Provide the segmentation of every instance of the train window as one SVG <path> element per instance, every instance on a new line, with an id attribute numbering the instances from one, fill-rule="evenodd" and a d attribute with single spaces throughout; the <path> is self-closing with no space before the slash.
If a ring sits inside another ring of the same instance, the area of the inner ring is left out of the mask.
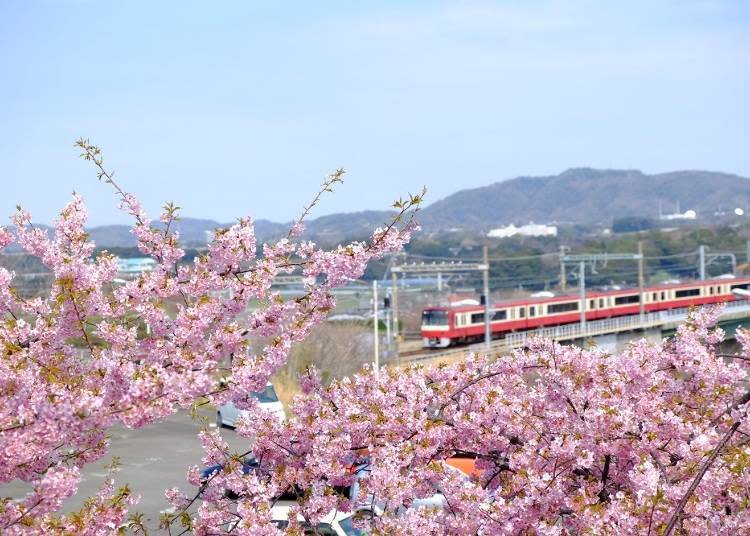
<path id="1" fill-rule="evenodd" d="M 534 317 L 535 315 L 535 308 L 534 306 L 530 306 L 529 309 L 529 317 Z"/>
<path id="2" fill-rule="evenodd" d="M 605 300 L 604 298 L 600 298 L 599 301 L 599 306 L 600 308 L 604 308 L 605 306 Z"/>
<path id="3" fill-rule="evenodd" d="M 677 290 L 675 293 L 675 298 L 683 298 L 695 296 L 700 296 L 700 288 L 695 288 L 693 289 L 689 289 Z"/>
<path id="4" fill-rule="evenodd" d="M 615 298 L 615 306 L 635 303 L 639 303 L 640 299 L 639 294 L 632 294 L 634 295 L 619 296 Z"/>
<path id="5" fill-rule="evenodd" d="M 520 318 L 524 318 L 525 316 L 525 307 L 520 307 L 518 311 L 518 317 Z"/>
<path id="6" fill-rule="evenodd" d="M 577 301 L 575 302 L 560 303 L 552 304 L 547 306 L 547 310 L 549 314 L 553 314 L 571 311 L 577 311 L 579 308 L 579 304 Z"/>
<path id="7" fill-rule="evenodd" d="M 593 299 L 589 301 L 589 309 L 594 309 L 595 307 L 595 299 L 594 301 Z"/>
<path id="8" fill-rule="evenodd" d="M 731 285 L 731 290 L 738 289 L 750 290 L 750 284 L 746 283 L 741 283 L 743 284 L 737 283 L 739 284 L 735 284 Z"/>
<path id="9" fill-rule="evenodd" d="M 711 286 L 709 288 L 709 294 L 712 295 L 714 294 L 714 288 L 715 287 Z"/>
<path id="10" fill-rule="evenodd" d="M 448 325 L 448 312 L 443 310 L 424 310 L 422 317 L 422 325 L 430 326 L 441 325 Z"/>
<path id="11" fill-rule="evenodd" d="M 656 291 L 655 293 L 654 291 L 652 294 L 652 301 L 655 302 L 658 300 L 657 295 Z"/>
<path id="12" fill-rule="evenodd" d="M 504 308 L 500 310 L 495 310 L 491 318 L 491 321 L 497 321 L 506 320 L 507 316 L 507 312 Z M 483 321 L 483 317 L 482 315 L 482 320 L 479 321 Z"/>
<path id="13" fill-rule="evenodd" d="M 662 291 L 661 294 L 661 301 L 665 301 L 666 297 L 666 295 L 665 291 Z"/>
<path id="14" fill-rule="evenodd" d="M 482 323 L 484 322 L 484 314 L 483 312 L 481 313 L 477 313 L 471 314 L 471 324 Z"/>

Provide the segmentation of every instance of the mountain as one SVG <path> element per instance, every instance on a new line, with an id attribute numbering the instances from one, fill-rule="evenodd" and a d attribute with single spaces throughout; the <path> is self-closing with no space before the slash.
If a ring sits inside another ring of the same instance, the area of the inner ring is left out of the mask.
<path id="1" fill-rule="evenodd" d="M 495 183 L 489 186 L 459 191 L 424 208 L 418 218 L 425 229 L 434 231 L 456 227 L 466 229 L 484 230 L 512 223 L 523 224 L 531 221 L 539 223 L 570 223 L 611 225 L 613 219 L 633 216 L 657 217 L 661 200 L 666 212 L 673 212 L 678 201 L 682 210 L 695 209 L 699 218 L 711 220 L 716 211 L 730 211 L 737 207 L 750 208 L 750 180 L 736 175 L 704 171 L 680 171 L 650 175 L 637 170 L 603 170 L 587 168 L 574 168 L 555 176 L 521 177 Z"/>
<path id="2" fill-rule="evenodd" d="M 750 214 L 750 179 L 730 174 L 705 171 L 679 171 L 649 175 L 637 170 L 574 168 L 554 176 L 522 177 L 501 181 L 484 187 L 461 190 L 422 209 L 417 218 L 424 230 L 436 232 L 457 228 L 469 231 L 486 231 L 506 224 L 547 223 L 566 223 L 610 226 L 615 219 L 639 217 L 656 218 L 661 203 L 665 212 L 674 212 L 678 201 L 682 210 L 694 209 L 701 221 L 715 221 L 715 213 L 740 207 Z M 347 240 L 365 238 L 377 227 L 387 222 L 395 214 L 391 211 L 364 211 L 352 213 L 338 213 L 308 220 L 305 237 L 327 246 Z M 174 224 L 185 246 L 201 246 L 206 244 L 206 233 L 232 224 L 203 219 L 183 218 Z M 93 240 L 101 247 L 132 247 L 136 243 L 127 225 L 106 225 L 87 229 Z M 257 220 L 254 224 L 259 243 L 283 237 L 291 224 Z"/>
<path id="3" fill-rule="evenodd" d="M 172 224 L 172 228 L 180 233 L 180 240 L 183 245 L 188 247 L 205 246 L 208 234 L 217 228 L 228 227 L 232 223 L 221 223 L 214 220 L 190 218 L 185 217 Z M 131 232 L 131 227 L 127 225 L 104 225 L 87 229 L 91 238 L 98 246 L 111 248 L 118 247 L 134 247 L 136 243 L 134 236 Z M 255 221 L 256 234 L 260 239 L 280 237 L 289 226 L 264 220 Z"/>
<path id="4" fill-rule="evenodd" d="M 326 245 L 333 245 L 349 239 L 368 237 L 375 228 L 384 225 L 394 213 L 390 211 L 364 211 L 360 212 L 336 214 L 319 217 L 308 221 L 304 237 Z M 181 243 L 186 247 L 204 246 L 210 233 L 217 228 L 228 228 L 232 223 L 222 223 L 214 220 L 190 218 L 185 217 L 172 224 L 172 228 L 180 233 Z M 100 247 L 135 247 L 135 240 L 130 227 L 126 225 L 104 225 L 87 229 L 92 240 Z M 261 219 L 254 222 L 256 237 L 260 243 L 284 237 L 292 223 L 279 223 Z"/>
<path id="5" fill-rule="evenodd" d="M 220 227 L 229 227 L 231 223 L 221 223 L 214 220 L 191 218 L 185 217 L 173 223 L 171 228 L 179 232 L 181 243 L 185 246 L 202 246 L 206 244 L 207 234 Z M 99 247 L 135 247 L 135 239 L 131 231 L 131 227 L 127 225 L 104 225 L 87 229 L 90 236 Z M 287 226 L 265 220 L 259 220 L 255 222 L 256 232 L 259 236 L 280 236 Z M 159 221 L 153 224 L 158 227 L 163 227 Z"/>
<path id="6" fill-rule="evenodd" d="M 372 210 L 352 213 L 343 213 L 324 216 L 313 219 L 308 222 L 306 234 L 318 241 L 328 243 L 339 242 L 346 239 L 369 237 L 376 228 L 386 225 L 396 213 L 392 211 L 381 211 Z"/>

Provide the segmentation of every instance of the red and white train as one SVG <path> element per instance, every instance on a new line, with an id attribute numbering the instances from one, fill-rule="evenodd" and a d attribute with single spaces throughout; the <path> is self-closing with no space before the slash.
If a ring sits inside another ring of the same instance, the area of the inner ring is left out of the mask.
<path id="1" fill-rule="evenodd" d="M 499 338 L 510 332 L 579 322 L 581 301 L 575 294 L 543 298 L 530 298 L 509 300 L 493 304 L 490 309 L 492 338 Z M 484 336 L 484 305 L 471 305 L 466 306 L 432 307 L 423 309 L 421 331 L 424 348 L 444 348 L 452 345 L 480 341 Z M 735 300 L 734 289 L 750 289 L 750 278 L 728 278 L 644 288 L 644 310 L 650 312 Z M 640 313 L 640 298 L 637 288 L 612 291 L 594 291 L 586 293 L 585 307 L 586 320 L 594 320 Z"/>

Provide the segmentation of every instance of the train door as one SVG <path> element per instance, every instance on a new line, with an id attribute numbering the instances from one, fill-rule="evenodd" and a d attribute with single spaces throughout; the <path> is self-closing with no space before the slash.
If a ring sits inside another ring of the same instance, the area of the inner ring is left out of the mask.
<path id="1" fill-rule="evenodd" d="M 537 314 L 537 310 L 540 306 L 534 305 L 528 306 L 528 311 L 527 328 L 534 328 L 537 324 L 536 318 Z"/>
<path id="2" fill-rule="evenodd" d="M 601 296 L 598 300 L 599 316 L 601 318 L 609 317 L 609 315 L 607 311 L 607 299 L 605 298 L 601 298 Z"/>

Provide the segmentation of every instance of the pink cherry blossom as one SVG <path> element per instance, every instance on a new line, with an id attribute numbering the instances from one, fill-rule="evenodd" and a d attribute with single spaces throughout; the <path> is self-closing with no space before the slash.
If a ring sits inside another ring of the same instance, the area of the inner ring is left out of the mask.
<path id="1" fill-rule="evenodd" d="M 0 531 L 4 534 L 115 534 L 124 523 L 137 530 L 139 520 L 127 518 L 138 499 L 137 488 L 116 487 L 113 477 L 75 513 L 61 514 L 62 502 L 77 493 L 81 469 L 107 455 L 109 429 L 118 424 L 135 427 L 159 421 L 203 399 L 217 405 L 230 400 L 250 414 L 236 428 L 259 465 L 248 472 L 216 430 L 200 433 L 204 465 L 220 464 L 223 468 L 202 483 L 199 466 L 187 468 L 185 488 L 165 490 L 165 499 L 177 510 L 163 524 L 186 523 L 193 534 L 277 535 L 301 530 L 298 515 L 314 525 L 334 511 L 354 513 L 356 525 L 383 534 L 579 535 L 584 534 L 745 534 L 750 530 L 750 428 L 747 421 L 750 334 L 738 330 L 741 353 L 723 357 L 718 349 L 725 333 L 714 327 L 721 308 L 695 310 L 675 336 L 658 343 L 637 341 L 615 356 L 596 348 L 582 349 L 539 339 L 501 359 L 477 355 L 455 364 L 369 370 L 324 384 L 314 369 L 299 379 L 303 393 L 292 402 L 290 420 L 282 424 L 265 414 L 246 393 L 261 390 L 287 360 L 292 348 L 336 306 L 332 290 L 362 276 L 369 261 L 399 250 L 417 228 L 407 212 L 419 203 L 421 195 L 397 202 L 394 222 L 374 232 L 369 240 L 325 250 L 300 238 L 310 204 L 285 238 L 259 246 L 250 217 L 216 231 L 206 253 L 187 263 L 172 225 L 178 209 L 170 203 L 154 225 L 135 196 L 121 189 L 104 166 L 99 149 L 82 139 L 78 145 L 119 197 L 123 209 L 132 216 L 139 249 L 157 262 L 154 269 L 123 285 L 113 285 L 117 270 L 111 255 L 92 256 L 95 247 L 85 232 L 86 212 L 83 200 L 75 194 L 49 233 L 33 225 L 31 215 L 20 209 L 13 218 L 14 233 L 0 228 L 0 248 L 15 243 L 50 269 L 55 278 L 47 296 L 26 300 L 13 289 L 15 273 L 0 269 L 0 305 L 6 313 L 0 326 L 0 483 L 24 481 L 34 490 L 27 496 L 0 498 Z M 291 272 L 304 275 L 305 295 L 288 301 L 271 289 L 274 277 Z M 300 494 L 284 532 L 272 525 L 272 506 L 283 493 Z M 342 170 L 325 179 L 320 193 L 341 182 Z M 455 468 L 457 457 L 471 460 L 468 474 Z M 249 344 L 253 338 L 264 341 L 260 350 Z M 245 316 L 251 302 L 263 305 Z"/>

